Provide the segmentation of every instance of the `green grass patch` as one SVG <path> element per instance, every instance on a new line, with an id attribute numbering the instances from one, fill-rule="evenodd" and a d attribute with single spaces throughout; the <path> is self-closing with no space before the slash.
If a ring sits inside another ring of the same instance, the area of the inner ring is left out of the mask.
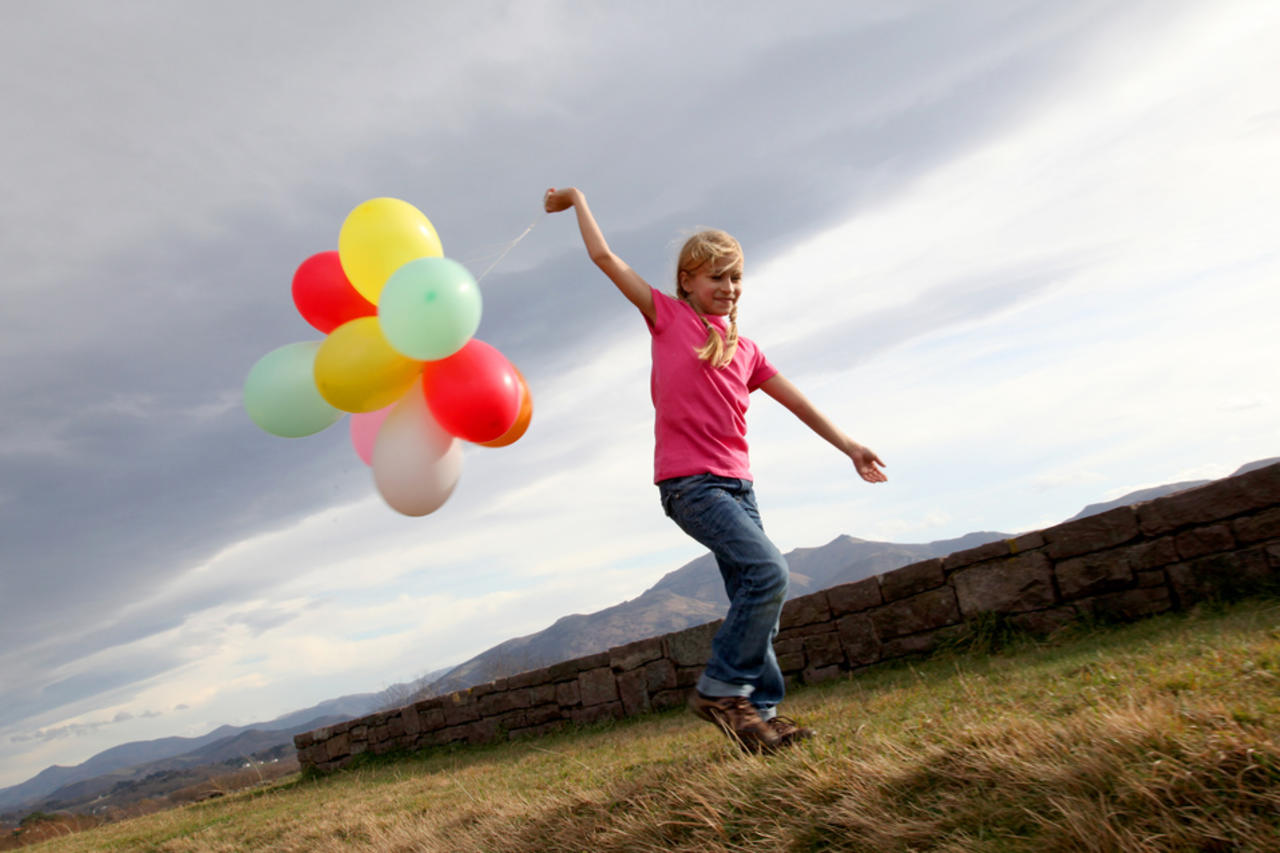
<path id="1" fill-rule="evenodd" d="M 876 667 L 843 679 L 793 690 L 784 711 L 819 730 L 821 737 L 782 754 L 762 758 L 738 753 L 714 728 L 678 710 L 516 743 L 371 758 L 332 776 L 293 777 L 270 786 L 71 835 L 29 849 L 44 851 L 539 851 L 1122 851 L 1277 850 L 1280 839 L 1280 604 L 1269 598 L 1222 605 L 1121 626 L 1073 626 L 1048 641 L 1034 641 L 993 620 L 929 659 Z"/>

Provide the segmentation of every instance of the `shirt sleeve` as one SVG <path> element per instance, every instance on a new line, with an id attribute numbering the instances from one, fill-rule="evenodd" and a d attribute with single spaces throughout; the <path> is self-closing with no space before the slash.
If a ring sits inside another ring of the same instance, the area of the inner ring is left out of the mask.
<path id="1" fill-rule="evenodd" d="M 779 373 L 778 369 L 771 363 L 759 348 L 755 346 L 752 371 L 748 379 L 747 387 L 749 391 L 754 391 L 771 378 Z"/>
<path id="2" fill-rule="evenodd" d="M 677 308 L 677 303 L 675 299 L 650 286 L 653 298 L 655 318 L 651 321 L 645 316 L 645 321 L 651 334 L 657 334 L 663 331 L 669 326 L 671 319 Z"/>

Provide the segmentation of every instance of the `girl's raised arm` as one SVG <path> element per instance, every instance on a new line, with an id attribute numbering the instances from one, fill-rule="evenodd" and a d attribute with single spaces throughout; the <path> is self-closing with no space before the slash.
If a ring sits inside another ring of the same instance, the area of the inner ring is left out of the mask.
<path id="1" fill-rule="evenodd" d="M 636 306 L 648 320 L 655 321 L 655 312 L 652 290 L 648 283 L 627 264 L 611 251 L 586 202 L 585 196 L 576 188 L 556 189 L 551 187 L 544 196 L 544 208 L 549 213 L 562 211 L 571 207 L 575 208 L 582 238 L 591 260 L 604 272 L 630 302 Z"/>

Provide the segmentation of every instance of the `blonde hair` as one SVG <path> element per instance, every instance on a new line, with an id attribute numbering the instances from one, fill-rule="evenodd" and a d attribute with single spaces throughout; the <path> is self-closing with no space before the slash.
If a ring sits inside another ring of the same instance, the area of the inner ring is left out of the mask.
<path id="1" fill-rule="evenodd" d="M 717 328 L 711 324 L 693 302 L 690 293 L 683 288 L 681 281 L 681 273 L 692 275 L 707 263 L 717 264 L 727 261 L 722 268 L 742 267 L 743 255 L 741 247 L 737 240 L 723 230 L 709 229 L 695 234 L 686 241 L 680 251 L 677 262 L 676 283 L 677 297 L 691 306 L 707 330 L 707 338 L 703 345 L 694 349 L 700 360 L 707 361 L 712 367 L 723 368 L 732 361 L 738 345 L 737 306 L 736 301 L 729 312 L 727 334 L 723 337 Z"/>

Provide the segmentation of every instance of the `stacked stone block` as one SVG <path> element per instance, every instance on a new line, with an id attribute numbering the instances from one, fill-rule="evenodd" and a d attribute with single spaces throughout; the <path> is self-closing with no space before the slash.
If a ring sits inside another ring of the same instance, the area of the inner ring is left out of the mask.
<path id="1" fill-rule="evenodd" d="M 968 621 L 993 613 L 1032 633 L 1046 633 L 1083 616 L 1125 621 L 1188 606 L 1203 599 L 1245 593 L 1271 583 L 1280 573 L 1280 463 L 1152 501 L 1111 510 L 1035 532 L 905 566 L 882 575 L 794 599 L 785 605 L 774 650 L 789 682 L 817 683 L 883 661 L 932 651 L 939 643 L 963 633 Z M 540 736 L 571 726 L 621 718 L 682 705 L 708 656 L 718 621 L 620 647 L 299 735 L 294 739 L 302 767 L 325 771 L 342 767 L 363 753 L 377 754 L 458 743 L 475 744 Z"/>

